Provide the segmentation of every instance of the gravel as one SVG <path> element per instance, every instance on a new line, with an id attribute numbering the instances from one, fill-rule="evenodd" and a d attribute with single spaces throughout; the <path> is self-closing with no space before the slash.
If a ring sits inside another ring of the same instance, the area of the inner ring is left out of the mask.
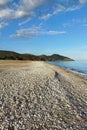
<path id="1" fill-rule="evenodd" d="M 43 62 L 34 62 L 28 63 L 28 61 L 26 65 L 26 63 L 20 64 L 20 66 L 12 67 L 11 66 L 7 68 L 0 72 L 0 130 L 87 130 L 87 79 L 80 75 L 64 69 L 47 64 Z"/>

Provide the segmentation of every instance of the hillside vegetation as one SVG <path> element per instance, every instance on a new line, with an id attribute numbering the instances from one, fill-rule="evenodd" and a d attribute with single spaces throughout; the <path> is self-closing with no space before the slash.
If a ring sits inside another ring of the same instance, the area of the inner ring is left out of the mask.
<path id="1" fill-rule="evenodd" d="M 34 60 L 39 61 L 70 61 L 74 60 L 67 57 L 56 54 L 50 55 L 51 56 L 44 55 L 40 55 L 38 56 L 30 54 L 21 54 L 14 52 L 10 51 L 6 51 L 0 50 L 0 60 L 31 60 L 36 61 Z"/>

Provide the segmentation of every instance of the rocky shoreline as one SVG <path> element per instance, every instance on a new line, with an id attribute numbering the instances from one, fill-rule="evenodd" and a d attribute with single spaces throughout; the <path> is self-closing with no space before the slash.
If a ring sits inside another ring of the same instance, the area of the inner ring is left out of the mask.
<path id="1" fill-rule="evenodd" d="M 64 69 L 51 65 L 47 64 L 44 62 L 31 62 L 25 61 L 27 62 L 7 61 L 0 61 L 0 130 L 87 130 L 87 79 L 80 75 Z"/>

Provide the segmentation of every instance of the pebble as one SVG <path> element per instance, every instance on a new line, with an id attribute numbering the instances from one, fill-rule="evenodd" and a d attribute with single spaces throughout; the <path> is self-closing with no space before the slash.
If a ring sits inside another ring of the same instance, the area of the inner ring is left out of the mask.
<path id="1" fill-rule="evenodd" d="M 87 95 L 85 95 L 86 87 L 81 88 L 81 86 L 79 89 L 78 81 L 77 83 L 73 83 L 72 76 L 70 79 L 70 76 L 56 71 L 55 72 L 55 67 L 52 69 L 49 65 L 42 62 L 32 62 L 32 66 L 28 67 L 24 67 L 9 69 L 2 72 L 0 72 L 0 95 L 2 100 L 0 100 L 0 107 L 1 105 L 0 114 L 0 130 L 52 130 L 84 130 L 87 125 L 87 105 L 83 102 L 86 98 Z M 56 72 L 56 76 L 55 78 L 55 73 Z M 72 81 L 72 83 L 70 82 L 68 81 Z M 80 83 L 80 85 L 84 85 L 82 84 Z M 82 91 L 78 90 L 82 89 Z"/>
<path id="2" fill-rule="evenodd" d="M 2 101 L 0 101 L 0 105 L 2 105 Z"/>

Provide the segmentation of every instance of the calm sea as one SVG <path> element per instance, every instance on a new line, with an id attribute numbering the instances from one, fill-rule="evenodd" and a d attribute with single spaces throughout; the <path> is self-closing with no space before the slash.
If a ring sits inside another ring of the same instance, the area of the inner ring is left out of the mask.
<path id="1" fill-rule="evenodd" d="M 82 73 L 87 75 L 87 61 L 71 61 L 67 62 L 49 62 L 47 63 L 51 64 L 65 68 L 72 70 L 77 72 Z"/>

